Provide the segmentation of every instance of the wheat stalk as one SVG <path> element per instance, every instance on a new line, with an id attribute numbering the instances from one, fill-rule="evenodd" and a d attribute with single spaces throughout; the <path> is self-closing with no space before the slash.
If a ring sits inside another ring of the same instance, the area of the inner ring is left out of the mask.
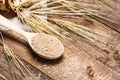
<path id="1" fill-rule="evenodd" d="M 21 10 L 27 7 L 28 10 L 32 13 L 40 14 L 41 16 L 41 14 L 44 15 L 42 14 L 53 15 L 51 14 L 55 15 L 53 14 L 58 15 L 76 15 L 89 16 L 93 18 L 99 20 L 96 18 L 100 18 L 100 19 L 108 21 L 116 24 L 117 22 L 106 17 L 107 13 L 105 12 L 110 11 L 114 9 L 109 5 L 104 2 L 106 1 L 103 1 L 95 0 L 94 3 L 87 3 L 79 1 L 62 0 L 47 0 L 43 1 L 37 0 L 24 0 L 26 1 L 13 0 L 15 1 L 9 0 L 9 3 L 10 5 L 17 14 L 19 15 L 19 10 Z M 66 13 L 61 13 L 61 11 L 53 12 L 54 11 L 50 11 L 48 10 L 53 10 L 57 8 L 59 8 L 60 7 L 64 7 L 68 8 L 70 12 Z M 51 7 L 49 8 L 45 6 L 47 6 L 55 4 L 57 3 L 61 4 L 61 6 Z M 41 12 L 41 10 L 44 10 L 44 12 Z M 113 1 L 109 1 L 112 3 L 113 3 Z M 104 5 L 104 9 L 102 8 Z"/>
<path id="2" fill-rule="evenodd" d="M 83 37 L 87 40 L 89 40 L 87 41 L 95 45 L 101 49 L 104 50 L 111 52 L 112 52 L 106 45 L 110 42 L 106 41 L 103 37 L 105 35 L 102 33 L 95 32 L 91 29 L 81 25 L 78 25 L 69 21 L 65 21 L 60 19 L 48 19 L 54 22 L 58 25 L 65 29 L 66 28 L 75 33 L 76 34 L 77 34 Z"/>
<path id="3" fill-rule="evenodd" d="M 8 46 L 5 42 L 2 34 L 0 31 L 0 33 L 2 40 L 3 49 L 7 59 L 9 63 L 11 68 L 13 68 L 15 66 L 21 73 L 23 77 L 26 77 L 28 74 L 32 79 L 33 77 L 32 74 L 27 67 L 26 65 L 25 67 L 25 65 L 15 54 L 12 49 L 8 47 Z M 14 72 L 12 71 L 11 71 L 12 73 Z M 33 79 L 33 80 L 34 80 L 35 79 Z"/>

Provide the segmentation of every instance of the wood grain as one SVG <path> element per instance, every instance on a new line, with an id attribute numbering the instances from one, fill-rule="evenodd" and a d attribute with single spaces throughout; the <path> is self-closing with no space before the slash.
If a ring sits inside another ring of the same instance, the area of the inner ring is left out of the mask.
<path id="1" fill-rule="evenodd" d="M 27 77 L 24 77 L 15 67 L 11 67 L 10 64 L 9 64 L 7 59 L 6 58 L 5 54 L 2 52 L 1 51 L 3 51 L 1 46 L 0 45 L 0 80 L 32 80 L 30 75 L 27 75 Z M 31 73 L 33 79 L 36 80 L 51 80 L 53 79 L 49 77 L 45 74 L 34 67 L 30 64 L 23 60 L 21 61 L 27 66 L 28 66 L 29 69 Z"/>
<path id="2" fill-rule="evenodd" d="M 80 37 L 75 34 L 71 34 L 71 36 L 70 36 L 73 40 L 72 39 L 72 43 L 68 41 L 69 42 L 64 43 L 65 47 L 65 51 L 63 56 L 60 59 L 51 61 L 47 60 L 41 58 L 36 56 L 31 50 L 27 44 L 26 45 L 21 43 L 22 42 L 15 41 L 15 40 L 8 37 L 5 37 L 5 42 L 13 49 L 15 53 L 26 61 L 34 66 L 38 69 L 42 71 L 51 77 L 56 80 L 80 80 L 78 79 L 88 80 L 92 78 L 92 79 L 111 80 L 118 80 L 120 79 L 119 70 L 120 69 L 119 65 L 119 61 L 114 59 L 111 55 L 112 54 L 114 54 L 111 51 L 109 55 L 106 51 L 104 51 L 100 48 L 95 47 L 94 45 L 89 43 L 89 41 L 87 41 Z M 94 30 L 101 31 L 109 37 L 105 38 L 103 35 L 103 37 L 111 42 L 112 46 L 115 47 L 119 45 L 119 38 L 120 34 L 111 29 L 110 29 L 99 23 L 94 23 L 94 24 L 92 27 Z M 90 66 L 93 74 L 93 76 L 91 77 L 88 72 L 89 72 L 88 69 Z M 77 75 L 76 79 L 74 76 L 76 76 Z"/>
<path id="3" fill-rule="evenodd" d="M 68 37 L 71 40 L 67 40 L 63 38 L 60 38 L 60 39 L 63 43 L 65 47 L 65 51 L 63 56 L 58 59 L 54 60 L 48 60 L 38 57 L 31 49 L 25 41 L 23 37 L 22 37 L 16 33 L 9 31 L 5 31 L 3 32 L 5 40 L 6 43 L 13 49 L 17 56 L 18 56 L 33 66 L 37 69 L 43 72 L 49 76 L 53 79 L 56 80 L 120 80 L 120 60 L 119 55 L 120 57 L 119 51 L 120 47 L 120 34 L 119 32 L 120 28 L 120 24 L 113 24 L 110 22 L 105 21 L 100 19 L 101 20 L 92 21 L 88 19 L 81 18 L 77 16 L 78 17 L 64 17 L 50 16 L 53 18 L 58 18 L 76 23 L 80 25 L 81 25 L 85 26 L 89 28 L 94 32 L 98 34 L 93 34 L 93 36 L 97 37 L 99 41 L 93 42 L 90 41 L 85 38 L 84 37 L 64 28 L 60 27 L 53 27 L 63 35 Z M 116 14 L 120 11 L 116 12 L 115 11 L 110 15 L 105 15 L 108 17 L 114 20 L 119 22 L 120 18 L 118 18 L 119 14 Z M 5 76 L 6 79 L 6 75 L 4 75 L 1 73 L 0 76 L 4 80 L 4 76 Z M 117 2 L 119 2 L 118 0 L 114 0 L 117 1 L 113 4 L 119 5 Z M 100 41 L 105 42 L 104 44 L 100 43 Z M 84 1 L 88 2 L 88 0 L 81 0 Z M 7 77 L 8 79 L 10 75 L 7 75 Z M 89 0 L 89 2 L 93 1 L 94 0 Z M 104 0 L 107 2 L 110 0 Z M 115 10 L 119 9 L 115 7 L 113 8 L 116 8 Z M 0 50 L 2 54 L 2 50 L 0 48 Z M 101 44 L 102 44 L 102 46 L 98 45 Z M 14 40 L 13 38 L 14 36 Z"/>

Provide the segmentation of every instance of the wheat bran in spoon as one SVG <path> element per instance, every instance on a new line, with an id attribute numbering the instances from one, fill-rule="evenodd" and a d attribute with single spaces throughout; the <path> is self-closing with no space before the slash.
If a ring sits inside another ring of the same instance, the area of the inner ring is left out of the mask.
<path id="1" fill-rule="evenodd" d="M 64 48 L 61 42 L 60 41 L 59 42 L 57 38 L 53 37 L 52 37 L 49 35 L 44 34 L 40 35 L 39 34 L 35 36 L 32 38 L 31 45 L 32 43 L 33 48 L 38 54 L 39 55 L 43 57 L 46 57 L 52 59 L 53 58 L 57 58 L 61 56 L 64 51 Z"/>

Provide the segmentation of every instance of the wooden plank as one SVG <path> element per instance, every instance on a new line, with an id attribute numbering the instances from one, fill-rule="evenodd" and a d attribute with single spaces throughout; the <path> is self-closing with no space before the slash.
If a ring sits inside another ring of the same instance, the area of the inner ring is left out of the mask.
<path id="1" fill-rule="evenodd" d="M 63 45 L 65 45 L 65 51 L 63 57 L 59 58 L 61 59 L 51 61 L 43 59 L 34 55 L 34 52 L 31 52 L 30 48 L 27 46 L 29 45 L 25 46 L 25 45 L 20 43 L 20 42 L 15 41 L 12 39 L 5 37 L 5 41 L 14 51 L 17 55 L 23 58 L 23 59 L 31 64 L 37 68 L 41 70 L 51 77 L 56 80 L 60 80 L 63 79 L 68 80 L 72 79 L 77 80 L 82 79 L 87 80 L 91 79 L 91 76 L 88 75 L 88 71 L 86 70 L 93 70 L 94 75 L 92 78 L 92 79 L 115 80 L 119 79 L 119 73 L 116 69 L 118 68 L 119 71 L 119 68 L 117 67 L 113 67 L 119 64 L 116 64 L 116 60 L 115 63 L 111 65 L 111 64 L 114 59 L 110 57 L 109 56 L 109 55 L 99 49 L 95 48 L 96 47 L 92 45 L 85 41 L 84 43 L 84 39 L 81 39 L 80 36 L 77 36 L 73 34 L 71 36 L 72 39 L 76 39 L 73 44 L 69 42 Z M 120 34 L 116 32 L 113 30 L 109 29 L 109 28 L 99 24 L 98 26 L 96 23 L 92 27 L 94 30 L 103 32 L 102 35 L 103 33 L 107 34 L 108 37 L 106 38 L 103 36 L 106 39 L 112 41 L 114 47 L 118 45 L 119 41 L 118 42 Z M 75 76 L 78 75 L 75 79 L 74 75 Z M 81 47 L 84 48 L 86 49 L 81 49 Z M 80 45 L 79 46 L 77 45 L 76 44 L 76 43 Z M 116 41 L 116 45 L 115 43 Z M 11 44 L 12 43 L 14 44 Z"/>
<path id="2" fill-rule="evenodd" d="M 30 71 L 31 75 L 28 75 L 24 76 L 17 70 L 15 66 L 13 66 L 11 67 L 7 59 L 6 58 L 5 54 L 2 52 L 3 50 L 1 46 L 0 47 L 0 80 L 52 80 L 52 78 L 51 78 L 39 70 L 34 67 L 30 64 L 23 60 L 22 59 L 23 64 L 27 66 L 29 71 Z"/>
<path id="3" fill-rule="evenodd" d="M 19 56 L 27 62 L 32 65 L 36 68 L 50 76 L 52 78 L 56 80 L 101 80 L 120 80 L 120 60 L 118 57 L 120 56 L 118 51 L 120 48 L 119 49 L 120 43 L 120 39 L 119 26 L 120 24 L 117 24 L 117 28 L 113 26 L 115 25 L 110 22 L 105 21 L 101 21 L 101 19 L 97 21 L 93 21 L 81 18 L 77 16 L 75 18 L 71 16 L 72 17 L 60 17 L 60 19 L 70 21 L 76 23 L 80 25 L 86 26 L 86 27 L 91 29 L 92 31 L 93 32 L 98 34 L 92 34 L 91 38 L 96 38 L 98 39 L 94 41 L 96 42 L 93 42 L 85 38 L 81 34 L 76 34 L 75 32 L 68 30 L 67 30 L 63 27 L 56 27 L 52 26 L 58 31 L 62 31 L 60 33 L 70 38 L 72 40 L 67 40 L 63 38 L 59 38 L 63 41 L 65 47 L 65 51 L 63 56 L 61 58 L 54 60 L 48 60 L 41 58 L 36 55 L 35 54 L 26 43 L 23 37 L 13 32 L 8 31 L 7 33 L 5 30 L 4 34 L 5 42 L 13 49 L 17 56 Z M 113 12 L 112 16 L 108 15 L 109 16 L 105 15 L 108 17 L 114 20 L 119 22 L 119 19 L 120 18 L 116 17 L 120 15 L 116 13 L 117 16 L 113 19 L 113 18 L 115 15 Z M 10 38 L 10 34 L 13 38 L 13 34 L 15 38 L 16 36 L 16 39 L 14 39 Z M 22 43 L 21 40 L 15 40 L 17 39 L 22 39 Z M 0 76 L 3 78 L 4 78 L 1 74 Z M 117 58 L 114 57 L 117 55 Z M 110 0 L 106 0 L 104 1 L 108 1 Z M 103 22 L 105 23 L 107 24 L 103 24 Z M 110 27 L 112 27 L 113 28 L 108 28 Z M 111 29 L 114 28 L 115 30 Z M 92 2 L 90 0 L 88 1 Z M 54 18 L 53 15 L 52 18 Z M 109 27 L 108 27 L 108 23 L 109 25 Z M 89 0 L 84 0 L 87 1 Z"/>
<path id="4" fill-rule="evenodd" d="M 58 80 L 63 79 L 67 80 L 74 79 L 74 76 L 78 75 L 79 76 L 75 78 L 75 80 L 82 79 L 88 80 L 92 78 L 93 79 L 102 79 L 115 80 L 119 79 L 119 70 L 120 68 L 118 67 L 119 65 L 119 61 L 114 59 L 111 55 L 114 54 L 113 49 L 115 49 L 115 47 L 119 45 L 120 41 L 119 43 L 120 34 L 109 28 L 97 22 L 94 22 L 90 23 L 84 20 L 80 19 L 79 22 L 79 24 L 83 24 L 84 26 L 88 26 L 92 28 L 94 32 L 100 32 L 102 36 L 99 36 L 105 41 L 107 41 L 110 46 L 105 46 L 107 47 L 111 50 L 109 50 L 109 55 L 108 52 L 103 50 L 104 49 L 100 46 L 96 47 L 95 44 L 97 43 L 92 43 L 81 37 L 73 33 L 69 32 L 68 33 L 67 35 L 70 35 L 70 38 L 73 39 L 72 42 L 66 41 L 66 43 L 64 43 L 65 47 L 65 51 L 64 55 L 60 59 L 51 61 L 40 58 L 33 54 L 35 53 L 30 51 L 32 50 L 27 46 L 29 45 L 26 44 L 22 44 L 19 40 L 19 42 L 12 39 L 7 36 L 5 38 L 5 42 L 13 49 L 16 54 L 37 68 L 53 78 L 53 79 Z M 91 75 L 94 76 L 92 77 L 88 75 L 89 69 L 93 71 Z M 19 35 L 15 34 L 17 33 L 14 33 L 14 36 L 18 35 L 17 38 L 21 37 L 21 39 L 25 39 Z M 9 32 L 9 36 L 14 32 Z M 64 19 L 69 20 L 66 18 L 61 18 Z M 74 19 L 72 20 L 76 22 Z M 109 78 L 107 77 L 108 75 L 109 77 Z M 101 76 L 103 77 L 100 77 Z"/>

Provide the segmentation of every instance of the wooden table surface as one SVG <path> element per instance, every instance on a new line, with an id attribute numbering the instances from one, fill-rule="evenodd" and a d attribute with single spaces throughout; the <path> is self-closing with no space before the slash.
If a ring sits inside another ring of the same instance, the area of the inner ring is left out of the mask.
<path id="1" fill-rule="evenodd" d="M 98 21 L 94 21 L 94 22 L 80 18 L 72 18 L 70 20 L 79 24 L 82 25 L 89 27 L 94 32 L 98 32 L 101 34 L 99 35 L 94 34 L 93 36 L 98 37 L 98 42 L 92 42 L 88 40 L 83 37 L 72 32 L 70 32 L 66 30 L 61 33 L 62 34 L 66 35 L 72 39 L 69 41 L 67 40 L 64 42 L 63 43 L 65 47 L 65 51 L 63 55 L 63 56 L 58 59 L 54 60 L 47 60 L 37 56 L 34 53 L 30 48 L 23 37 L 16 33 L 8 30 L 7 31 L 3 31 L 4 38 L 7 45 L 11 48 L 12 48 L 16 55 L 20 57 L 26 65 L 29 65 L 31 69 L 34 73 L 32 74 L 35 75 L 37 77 L 36 80 L 52 80 L 50 79 L 59 80 L 120 80 L 120 31 L 120 26 L 118 23 L 115 27 L 113 26 L 115 25 L 105 22 L 111 26 L 108 26 Z M 0 78 L 3 80 L 12 80 L 12 78 L 10 75 L 9 71 L 9 67 L 7 64 L 7 62 L 3 53 L 2 47 L 0 47 Z M 103 41 L 106 43 L 105 44 L 101 46 L 99 45 L 99 41 Z M 24 77 L 23 79 L 19 76 L 18 75 L 18 80 L 24 80 Z M 62 19 L 67 20 L 70 18 L 63 17 Z M 114 15 L 110 17 L 116 17 L 120 19 L 119 17 L 115 16 L 115 14 L 112 14 Z M 39 75 L 37 74 L 41 74 L 42 77 L 38 79 Z M 4 76 L 8 79 L 5 79 L 1 76 Z M 21 42 L 20 38 L 21 39 L 23 39 Z M 18 40 L 17 38 L 18 38 L 20 39 Z M 14 40 L 13 38 L 14 36 Z"/>

